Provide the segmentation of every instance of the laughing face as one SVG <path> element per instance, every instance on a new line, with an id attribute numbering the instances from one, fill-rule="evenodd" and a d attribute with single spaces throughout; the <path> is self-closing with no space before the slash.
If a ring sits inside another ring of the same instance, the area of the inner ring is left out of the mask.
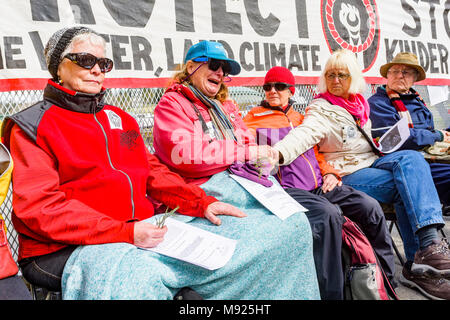
<path id="1" fill-rule="evenodd" d="M 79 92 L 95 94 L 100 92 L 104 81 L 105 74 L 101 72 L 99 65 L 97 64 L 90 69 L 86 69 L 79 66 L 68 59 L 63 59 L 58 68 L 58 76 L 62 83 L 62 86 L 70 90 Z M 92 45 L 89 41 L 77 41 L 73 45 L 72 53 L 79 53 L 84 52 L 89 53 L 97 57 L 105 57 L 105 51 L 102 45 Z"/>
<path id="2" fill-rule="evenodd" d="M 199 62 L 189 61 L 187 67 L 187 71 L 192 74 L 190 78 L 193 85 L 205 95 L 211 98 L 215 97 L 219 91 L 223 82 L 224 77 L 224 73 L 221 67 L 220 67 L 215 71 L 210 70 L 207 63 Z"/>

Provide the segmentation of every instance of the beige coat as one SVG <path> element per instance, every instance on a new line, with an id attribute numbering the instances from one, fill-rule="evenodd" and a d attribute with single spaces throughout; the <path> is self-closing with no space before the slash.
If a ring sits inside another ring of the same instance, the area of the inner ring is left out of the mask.
<path id="1" fill-rule="evenodd" d="M 358 129 L 352 115 L 342 107 L 333 105 L 324 99 L 319 98 L 312 101 L 307 108 L 303 123 L 293 130 L 283 139 L 274 146 L 283 156 L 285 165 L 290 163 L 300 155 L 318 143 L 320 151 L 328 162 L 335 167 L 342 176 L 348 175 L 362 168 L 368 167 L 379 157 L 373 153 L 370 145 L 362 134 Z M 369 119 L 362 129 L 371 137 L 371 123 Z"/>

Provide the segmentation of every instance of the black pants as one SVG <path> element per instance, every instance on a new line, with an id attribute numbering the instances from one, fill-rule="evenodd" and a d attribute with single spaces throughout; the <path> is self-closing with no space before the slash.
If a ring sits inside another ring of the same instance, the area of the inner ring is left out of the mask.
<path id="1" fill-rule="evenodd" d="M 391 281 L 394 277 L 394 258 L 391 240 L 383 212 L 378 202 L 370 196 L 351 187 L 344 185 L 340 187 L 336 187 L 331 191 L 324 194 L 320 188 L 310 191 L 293 188 L 286 189 L 287 193 L 309 210 L 306 215 L 310 223 L 313 235 L 313 252 L 321 296 L 322 300 L 340 300 L 344 298 L 344 274 L 341 255 L 342 245 L 342 214 L 349 218 L 360 226 L 368 238 L 374 249 L 386 274 Z"/>
<path id="2" fill-rule="evenodd" d="M 438 163 L 430 163 L 430 168 L 433 180 L 437 190 L 441 203 L 445 206 L 450 206 L 450 164 Z"/>
<path id="3" fill-rule="evenodd" d="M 23 259 L 19 261 L 19 265 L 26 280 L 32 284 L 46 289 L 52 291 L 61 291 L 61 280 L 65 264 L 72 253 L 76 248 L 76 246 L 68 246 L 58 251 L 45 255 Z"/>

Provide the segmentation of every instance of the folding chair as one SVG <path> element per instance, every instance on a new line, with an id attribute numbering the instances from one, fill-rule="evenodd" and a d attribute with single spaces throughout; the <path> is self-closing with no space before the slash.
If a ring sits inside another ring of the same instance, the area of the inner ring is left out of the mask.
<path id="1" fill-rule="evenodd" d="M 380 204 L 385 215 L 386 220 L 390 222 L 389 226 L 388 227 L 390 233 L 392 234 L 392 230 L 394 226 L 395 226 L 401 239 L 402 238 L 399 227 L 397 221 L 397 219 L 394 207 L 392 204 L 380 203 Z M 399 250 L 395 243 L 393 238 L 391 237 L 393 248 L 402 266 L 404 265 L 405 261 L 402 254 Z"/>

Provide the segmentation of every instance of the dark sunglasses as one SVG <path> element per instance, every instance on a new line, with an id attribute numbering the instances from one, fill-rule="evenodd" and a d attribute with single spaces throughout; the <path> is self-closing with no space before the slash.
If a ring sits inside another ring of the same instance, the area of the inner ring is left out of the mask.
<path id="1" fill-rule="evenodd" d="M 212 59 L 212 58 L 208 60 L 208 68 L 212 71 L 216 71 L 221 67 L 224 74 L 224 76 L 228 76 L 231 71 L 231 67 L 229 63 L 226 61 L 214 59 Z"/>
<path id="2" fill-rule="evenodd" d="M 263 90 L 266 91 L 271 91 L 274 86 L 276 90 L 277 91 L 283 91 L 291 87 L 292 85 L 280 82 L 275 82 L 277 83 L 267 83 L 263 85 Z"/>
<path id="3" fill-rule="evenodd" d="M 113 60 L 106 58 L 99 58 L 89 53 L 81 52 L 83 53 L 67 53 L 64 57 L 83 68 L 87 69 L 91 69 L 97 64 L 98 64 L 102 73 L 105 73 L 111 71 L 113 67 Z"/>

